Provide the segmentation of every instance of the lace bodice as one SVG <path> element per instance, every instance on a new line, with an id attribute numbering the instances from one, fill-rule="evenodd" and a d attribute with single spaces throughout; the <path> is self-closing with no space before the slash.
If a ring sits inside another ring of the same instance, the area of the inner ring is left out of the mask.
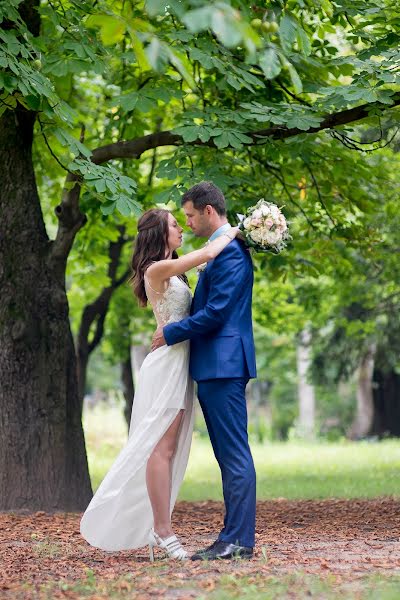
<path id="1" fill-rule="evenodd" d="M 150 284 L 146 275 L 144 279 L 146 294 L 148 299 L 153 309 L 158 325 L 165 325 L 168 323 L 179 321 L 189 315 L 192 298 L 191 292 L 189 288 L 177 275 L 170 278 L 168 287 L 165 292 L 161 293 L 153 289 Z"/>

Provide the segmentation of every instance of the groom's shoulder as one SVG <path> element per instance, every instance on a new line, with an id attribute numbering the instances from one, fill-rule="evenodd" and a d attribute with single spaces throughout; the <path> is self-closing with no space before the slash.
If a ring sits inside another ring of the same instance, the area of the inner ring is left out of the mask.
<path id="1" fill-rule="evenodd" d="M 221 263 L 225 261 L 230 259 L 235 260 L 247 260 L 249 255 L 248 250 L 244 243 L 240 240 L 235 239 L 230 242 L 214 260 Z"/>
<path id="2" fill-rule="evenodd" d="M 228 244 L 228 246 L 224 249 L 233 254 L 241 255 L 246 256 L 248 255 L 248 249 L 242 240 L 240 240 L 235 238 L 232 242 Z"/>

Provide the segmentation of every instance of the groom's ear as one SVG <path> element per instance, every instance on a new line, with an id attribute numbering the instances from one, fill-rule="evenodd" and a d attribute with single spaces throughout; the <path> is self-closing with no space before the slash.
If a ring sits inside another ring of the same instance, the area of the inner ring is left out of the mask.
<path id="1" fill-rule="evenodd" d="M 211 216 L 214 212 L 215 208 L 210 205 L 206 205 L 204 209 L 205 213 L 209 216 Z"/>

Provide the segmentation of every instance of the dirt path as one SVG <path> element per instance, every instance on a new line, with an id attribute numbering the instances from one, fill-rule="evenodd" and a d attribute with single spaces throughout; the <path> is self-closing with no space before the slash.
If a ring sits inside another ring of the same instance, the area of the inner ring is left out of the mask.
<path id="1" fill-rule="evenodd" d="M 372 500 L 355 500 L 294 501 L 280 500 L 259 502 L 257 517 L 257 544 L 254 558 L 250 561 L 219 561 L 207 564 L 192 562 L 176 565 L 163 560 L 160 553 L 154 566 L 149 565 L 147 550 L 108 553 L 89 547 L 79 535 L 79 514 L 0 514 L 0 596 L 7 598 L 31 598 L 29 591 L 49 581 L 72 583 L 89 576 L 100 580 L 114 580 L 128 576 L 135 578 L 135 597 L 144 598 L 153 590 L 151 597 L 161 595 L 158 577 L 161 567 L 164 578 L 198 580 L 203 594 L 212 581 L 225 573 L 250 576 L 262 573 L 267 576 L 291 573 L 332 574 L 346 580 L 368 573 L 400 574 L 400 501 L 389 498 Z M 222 523 L 222 504 L 217 502 L 181 503 L 177 505 L 174 515 L 175 529 L 190 551 L 206 546 L 213 540 Z M 195 588 L 188 597 L 198 596 Z M 62 597 L 77 598 L 66 593 Z M 26 585 L 24 594 L 20 585 Z"/>

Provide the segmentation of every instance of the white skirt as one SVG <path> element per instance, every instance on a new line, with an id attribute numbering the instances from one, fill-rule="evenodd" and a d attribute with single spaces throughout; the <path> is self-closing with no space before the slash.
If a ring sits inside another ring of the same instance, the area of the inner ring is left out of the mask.
<path id="1" fill-rule="evenodd" d="M 187 465 L 192 437 L 194 417 L 194 387 L 188 371 L 189 363 L 189 342 L 185 341 L 172 346 L 164 346 L 149 354 L 144 361 L 140 371 L 134 399 L 128 441 L 102 482 L 81 519 L 80 529 L 82 536 L 93 546 L 110 551 L 139 548 L 148 544 L 148 534 L 153 524 L 153 516 L 146 484 L 146 470 L 147 462 L 155 447 L 170 426 L 181 409 L 185 410 L 179 433 L 177 447 L 173 460 L 170 513 L 172 513 Z"/>

